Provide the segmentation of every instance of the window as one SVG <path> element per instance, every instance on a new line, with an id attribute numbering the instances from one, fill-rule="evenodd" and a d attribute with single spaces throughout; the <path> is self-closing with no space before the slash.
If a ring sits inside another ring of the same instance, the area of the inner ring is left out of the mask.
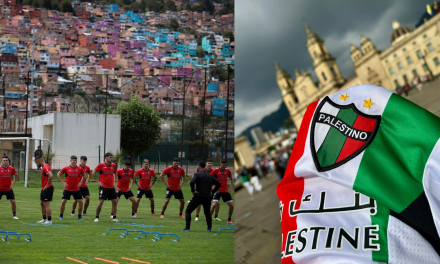
<path id="1" fill-rule="evenodd" d="M 438 66 L 440 63 L 438 58 L 436 56 L 433 60 L 435 65 Z"/>
<path id="2" fill-rule="evenodd" d="M 426 39 L 427 37 L 426 33 L 423 37 L 424 38 Z"/>
<path id="3" fill-rule="evenodd" d="M 336 77 L 337 76 L 336 73 L 335 69 L 332 67 L 330 68 L 333 76 Z"/>
<path id="4" fill-rule="evenodd" d="M 389 71 L 390 75 L 394 74 L 394 72 L 392 68 L 389 68 Z"/>
<path id="5" fill-rule="evenodd" d="M 412 60 L 410 56 L 409 55 L 406 59 L 409 65 L 410 64 L 412 63 Z"/>
<path id="6" fill-rule="evenodd" d="M 402 48 L 404 49 L 401 51 L 405 52 L 406 50 L 406 48 Z"/>
<path id="7" fill-rule="evenodd" d="M 395 54 L 392 56 L 395 58 L 398 56 Z"/>
<path id="8" fill-rule="evenodd" d="M 324 72 L 322 72 L 322 76 L 325 82 L 327 79 L 327 78 Z"/>
<path id="9" fill-rule="evenodd" d="M 398 69 L 402 69 L 403 68 L 401 63 L 399 63 L 401 62 L 397 63 Z"/>
<path id="10" fill-rule="evenodd" d="M 414 76 L 418 76 L 416 69 L 415 68 L 412 72 Z"/>
<path id="11" fill-rule="evenodd" d="M 427 46 L 427 47 L 429 51 L 429 52 L 433 51 L 434 48 L 433 47 L 431 43 L 430 42 Z"/>
<path id="12" fill-rule="evenodd" d="M 416 44 L 415 40 L 412 44 L 413 44 L 414 47 Z"/>
<path id="13" fill-rule="evenodd" d="M 429 71 L 427 64 L 426 63 L 422 65 L 424 70 L 425 71 Z"/>
<path id="14" fill-rule="evenodd" d="M 420 58 L 424 57 L 423 56 L 422 52 L 420 50 L 416 50 L 418 51 L 415 53 L 417 53 L 417 57 Z"/>
<path id="15" fill-rule="evenodd" d="M 397 88 L 399 85 L 398 81 L 396 80 L 394 80 L 395 87 Z"/>

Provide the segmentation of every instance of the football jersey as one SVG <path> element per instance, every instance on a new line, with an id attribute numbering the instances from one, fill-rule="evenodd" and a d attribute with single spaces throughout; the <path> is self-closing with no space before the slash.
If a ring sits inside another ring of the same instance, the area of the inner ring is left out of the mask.
<path id="1" fill-rule="evenodd" d="M 164 176 L 165 175 L 167 175 L 168 179 L 168 184 L 170 185 L 169 189 L 174 191 L 178 191 L 179 189 L 180 181 L 180 177 L 185 175 L 183 168 L 182 168 L 178 166 L 177 169 L 173 169 L 175 168 L 171 166 L 167 168 L 163 171 Z"/>
<path id="2" fill-rule="evenodd" d="M 49 165 L 47 164 L 45 164 L 42 169 L 41 176 L 42 190 L 47 185 L 48 181 L 48 178 L 50 172 L 51 174 L 51 169 Z M 49 188 L 54 185 L 52 183 L 52 181 L 48 187 Z"/>
<path id="3" fill-rule="evenodd" d="M 141 169 L 140 169 L 136 172 L 135 176 L 139 178 L 139 183 L 141 186 L 142 187 L 138 189 L 145 190 L 150 190 L 152 189 L 148 187 L 151 183 L 151 177 L 156 177 L 154 170 L 150 168 L 148 170 L 144 170 L 143 168 Z"/>
<path id="4" fill-rule="evenodd" d="M 228 192 L 228 187 L 227 178 L 231 178 L 232 180 L 232 175 L 230 170 L 226 168 L 223 171 L 219 168 L 215 169 L 210 173 L 221 183 L 221 186 L 218 192 L 222 193 L 227 192 Z"/>
<path id="5" fill-rule="evenodd" d="M 103 183 L 103 186 L 101 187 L 108 188 L 115 188 L 114 185 L 114 177 L 113 173 L 116 173 L 116 166 L 113 162 L 109 165 L 108 165 L 104 162 L 105 163 L 100 163 L 95 169 L 95 171 L 99 173 L 99 181 Z"/>
<path id="6" fill-rule="evenodd" d="M 80 165 L 79 165 L 84 171 L 84 175 L 85 177 L 87 173 L 88 174 L 90 175 L 91 171 L 89 166 L 85 165 L 87 166 L 83 167 Z M 85 179 L 84 181 L 80 187 L 87 187 L 87 184 Z M 80 180 L 82 180 L 82 175 L 81 178 Z"/>
<path id="7" fill-rule="evenodd" d="M 16 175 L 16 172 L 14 168 L 9 166 L 6 168 L 5 168 L 2 166 L 0 166 L 0 191 L 9 191 L 13 189 L 10 187 L 12 183 L 12 175 Z"/>
<path id="8" fill-rule="evenodd" d="M 127 171 L 126 172 L 123 168 L 118 170 L 117 171 L 117 178 L 118 176 L 117 186 L 121 192 L 127 192 L 127 190 L 129 187 L 130 182 L 132 179 L 134 175 L 134 171 L 131 169 L 130 169 Z"/>
<path id="9" fill-rule="evenodd" d="M 69 165 L 60 170 L 61 174 L 65 174 L 65 180 L 68 185 L 64 189 L 68 191 L 79 191 L 80 189 L 78 186 L 82 178 L 82 175 L 84 175 L 84 171 L 80 166 L 72 167 Z"/>

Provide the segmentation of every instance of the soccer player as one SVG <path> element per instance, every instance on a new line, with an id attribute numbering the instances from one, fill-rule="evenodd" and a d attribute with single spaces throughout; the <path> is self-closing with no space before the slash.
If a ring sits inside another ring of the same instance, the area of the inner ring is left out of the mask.
<path id="1" fill-rule="evenodd" d="M 89 190 L 87 186 L 89 182 L 91 173 L 90 167 L 86 165 L 87 163 L 87 157 L 85 156 L 81 156 L 80 159 L 80 166 L 84 171 L 84 172 L 86 179 L 82 184 L 80 187 L 80 189 L 82 196 L 85 200 L 83 212 L 83 216 L 87 214 L 87 210 L 89 205 L 90 199 L 90 195 Z M 71 215 L 74 215 L 77 203 L 76 199 L 73 203 Z"/>
<path id="2" fill-rule="evenodd" d="M 179 217 L 184 218 L 182 213 L 184 208 L 184 197 L 181 188 L 185 182 L 186 176 L 184 172 L 183 168 L 179 167 L 179 158 L 174 158 L 173 162 L 173 166 L 168 167 L 161 173 L 160 177 L 162 182 L 167 186 L 166 197 L 165 202 L 162 209 L 161 218 L 164 218 L 164 213 L 166 209 L 170 199 L 173 196 L 180 201 L 180 210 Z M 166 174 L 168 178 L 166 183 L 164 177 Z M 182 183 L 181 180 L 182 176 L 183 178 Z"/>
<path id="3" fill-rule="evenodd" d="M 96 211 L 96 215 L 95 222 L 99 222 L 99 215 L 101 211 L 103 204 L 105 200 L 111 200 L 112 204 L 112 209 L 111 213 L 112 213 L 114 222 L 119 222 L 116 216 L 117 208 L 117 197 L 114 184 L 117 180 L 116 175 L 116 164 L 112 163 L 113 159 L 113 155 L 110 153 L 106 153 L 104 159 L 105 157 L 105 162 L 100 164 L 96 167 L 92 173 L 95 179 L 99 186 L 99 200 L 98 205 Z M 99 182 L 96 176 L 97 171 L 99 174 Z"/>
<path id="4" fill-rule="evenodd" d="M 118 176 L 116 191 L 117 199 L 117 203 L 118 203 L 121 196 L 124 195 L 124 196 L 127 200 L 129 199 L 132 203 L 132 218 L 136 218 L 135 214 L 136 206 L 136 200 L 131 190 L 133 186 L 134 180 L 134 172 L 131 168 L 131 163 L 130 161 L 126 161 L 124 168 L 117 170 L 117 178 Z"/>
<path id="5" fill-rule="evenodd" d="M 210 211 L 210 207 L 212 196 L 212 192 L 216 192 L 220 188 L 221 184 L 218 180 L 213 177 L 208 172 L 204 171 L 205 166 L 205 162 L 199 161 L 197 165 L 197 173 L 195 173 L 190 182 L 191 190 L 194 196 L 189 203 L 185 212 L 185 216 L 186 224 L 184 231 L 186 232 L 190 231 L 191 213 L 196 209 L 199 204 L 203 205 L 205 215 L 207 224 L 207 231 L 211 233 L 212 223 L 212 217 Z M 215 185 L 214 189 L 212 189 L 212 185 Z M 196 185 L 196 190 L 194 189 L 194 185 Z"/>
<path id="6" fill-rule="evenodd" d="M 213 165 L 213 160 L 211 159 L 207 159 L 206 163 L 206 167 L 204 168 L 204 172 L 205 171 L 211 174 L 212 170 L 213 171 L 212 167 Z M 201 208 L 202 205 L 199 205 L 196 210 L 196 216 L 195 221 L 198 221 L 199 219 L 199 215 Z"/>
<path id="7" fill-rule="evenodd" d="M 62 201 L 60 209 L 60 215 L 59 219 L 62 220 L 67 200 L 70 200 L 70 197 L 73 196 L 74 200 L 79 203 L 78 210 L 78 220 L 83 220 L 81 213 L 83 208 L 83 204 L 81 192 L 80 187 L 85 180 L 84 170 L 79 166 L 77 166 L 77 157 L 73 155 L 70 160 L 71 164 L 65 167 L 58 172 L 57 176 L 65 187 L 63 192 Z M 65 174 L 65 180 L 64 182 L 61 175 Z"/>
<path id="8" fill-rule="evenodd" d="M 5 155 L 2 158 L 2 162 L 0 168 L 0 201 L 3 195 L 6 195 L 6 199 L 10 201 L 13 214 L 13 219 L 19 220 L 17 219 L 19 219 L 16 215 L 16 209 L 15 196 L 12 188 L 16 181 L 18 177 L 18 175 L 14 167 L 9 166 L 9 157 Z M 12 182 L 12 175 L 14 176 L 14 180 Z"/>
<path id="9" fill-rule="evenodd" d="M 211 208 L 211 215 L 214 211 L 215 208 L 216 212 L 214 220 L 221 221 L 218 217 L 218 209 L 216 208 L 219 202 L 220 198 L 222 198 L 224 202 L 228 204 L 229 208 L 229 212 L 228 219 L 227 223 L 233 223 L 231 219 L 234 207 L 232 197 L 230 193 L 233 188 L 233 184 L 234 178 L 233 178 L 230 170 L 226 168 L 227 166 L 227 160 L 222 158 L 221 162 L 220 167 L 216 169 L 211 173 L 216 179 L 220 181 L 221 186 L 218 192 L 214 196 L 213 200 L 213 204 Z M 227 178 L 230 178 L 230 189 L 228 189 L 227 182 Z"/>
<path id="10" fill-rule="evenodd" d="M 41 155 L 35 158 L 36 165 L 42 167 L 41 175 L 41 179 L 42 189 L 40 196 L 40 203 L 43 217 L 44 218 L 37 223 L 52 224 L 50 202 L 52 201 L 54 189 L 52 183 L 53 176 L 49 165 L 45 164 L 44 160 Z"/>
<path id="11" fill-rule="evenodd" d="M 154 211 L 154 198 L 153 193 L 151 189 L 157 179 L 154 170 L 149 168 L 149 160 L 144 158 L 143 163 L 143 168 L 139 169 L 135 174 L 135 183 L 136 183 L 138 187 L 137 196 L 137 201 L 135 214 L 137 214 L 137 210 L 139 206 L 140 201 L 143 195 L 150 200 L 151 213 L 154 217 L 156 215 Z M 140 178 L 139 179 L 139 183 L 136 182 L 136 177 Z M 153 182 L 150 181 L 153 176 Z"/>

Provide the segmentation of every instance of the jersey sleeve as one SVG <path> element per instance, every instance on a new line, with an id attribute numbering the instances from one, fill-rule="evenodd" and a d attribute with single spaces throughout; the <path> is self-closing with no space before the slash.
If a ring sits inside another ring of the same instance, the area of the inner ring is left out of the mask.
<path id="1" fill-rule="evenodd" d="M 12 175 L 17 175 L 17 173 L 14 167 L 13 169 L 12 167 L 11 172 Z"/>
<path id="2" fill-rule="evenodd" d="M 99 165 L 95 168 L 95 172 L 100 172 L 102 167 L 102 164 L 97 164 Z"/>
<path id="3" fill-rule="evenodd" d="M 85 175 L 86 173 L 90 174 L 91 172 L 90 167 L 86 166 L 85 171 Z"/>
<path id="4" fill-rule="evenodd" d="M 137 172 L 133 175 L 136 177 L 139 177 L 140 175 L 140 170 L 136 171 Z"/>
<path id="5" fill-rule="evenodd" d="M 84 169 L 80 167 L 79 172 L 80 170 L 80 175 L 84 175 L 85 177 L 85 170 Z"/>
<path id="6" fill-rule="evenodd" d="M 167 175 L 169 171 L 169 168 L 171 167 L 167 167 L 162 173 L 162 174 Z"/>
<path id="7" fill-rule="evenodd" d="M 228 170 L 228 178 L 232 179 L 232 174 L 230 170 Z"/>
<path id="8" fill-rule="evenodd" d="M 156 177 L 155 171 L 153 169 L 152 171 L 152 176 L 155 177 Z"/>
<path id="9" fill-rule="evenodd" d="M 212 169 L 214 170 L 211 170 L 210 174 L 214 177 L 216 177 L 216 175 L 217 169 Z"/>
<path id="10" fill-rule="evenodd" d="M 117 171 L 116 164 L 112 164 L 113 166 L 113 172 L 116 173 Z"/>
<path id="11" fill-rule="evenodd" d="M 49 172 L 50 174 L 51 170 L 51 169 L 49 165 L 43 167 L 43 171 L 44 175 L 46 175 L 47 176 Z"/>
<path id="12" fill-rule="evenodd" d="M 185 173 L 183 167 L 182 169 L 181 176 L 185 176 Z"/>
<path id="13" fill-rule="evenodd" d="M 61 169 L 60 172 L 62 174 L 64 174 L 66 171 L 66 167 L 65 167 Z"/>

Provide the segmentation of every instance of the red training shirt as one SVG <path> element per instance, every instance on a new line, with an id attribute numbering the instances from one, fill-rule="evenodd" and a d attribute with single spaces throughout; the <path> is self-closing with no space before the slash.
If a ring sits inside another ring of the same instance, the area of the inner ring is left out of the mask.
<path id="1" fill-rule="evenodd" d="M 5 168 L 2 166 L 0 166 L 0 191 L 11 191 L 12 189 L 10 187 L 12 183 L 12 175 L 16 175 L 17 174 L 15 169 L 14 168 L 9 166 L 6 168 Z"/>
<path id="2" fill-rule="evenodd" d="M 79 191 L 80 189 L 78 186 L 81 180 L 83 174 L 84 176 L 84 171 L 80 166 L 72 167 L 69 165 L 60 170 L 61 174 L 65 174 L 65 180 L 68 185 L 64 189 L 64 190 L 71 191 Z"/>
<path id="3" fill-rule="evenodd" d="M 84 176 L 86 176 L 87 172 L 90 176 L 91 171 L 89 166 L 85 165 L 87 166 L 83 167 L 80 165 L 79 165 L 84 171 Z M 87 184 L 85 179 L 80 187 L 87 187 Z M 81 175 L 80 181 L 82 180 L 82 176 Z"/>
<path id="4" fill-rule="evenodd" d="M 168 177 L 168 184 L 171 185 L 169 189 L 169 190 L 178 191 L 179 189 L 180 181 L 180 177 L 185 175 L 183 168 L 182 169 L 179 165 L 176 170 L 175 168 L 171 166 L 167 168 L 162 172 L 162 173 Z"/>
<path id="5" fill-rule="evenodd" d="M 99 179 L 103 184 L 103 186 L 101 187 L 108 188 L 115 188 L 114 185 L 114 177 L 113 173 L 116 173 L 116 165 L 113 163 L 110 164 L 112 165 L 108 165 L 104 162 L 102 163 L 100 163 L 95 169 L 95 171 L 99 173 Z"/>
<path id="6" fill-rule="evenodd" d="M 129 184 L 134 174 L 134 172 L 131 168 L 127 171 L 126 172 L 123 168 L 118 170 L 117 171 L 117 175 L 118 179 L 117 184 L 117 188 L 119 188 L 119 191 L 123 192 L 127 192 L 128 187 L 129 189 Z"/>
<path id="7" fill-rule="evenodd" d="M 45 164 L 42 169 L 41 176 L 42 190 L 47 185 L 48 181 L 48 173 L 52 172 L 51 171 L 51 169 L 49 165 L 47 164 Z M 54 185 L 52 183 L 52 181 L 48 187 L 49 188 Z"/>
<path id="8" fill-rule="evenodd" d="M 141 186 L 142 187 L 138 189 L 145 190 L 152 190 L 149 187 L 151 183 L 151 177 L 156 177 L 154 170 L 150 168 L 147 170 L 143 169 L 139 169 L 135 174 L 135 176 L 139 178 L 139 183 Z"/>
<path id="9" fill-rule="evenodd" d="M 228 188 L 227 179 L 228 178 L 232 179 L 232 175 L 230 170 L 226 168 L 223 171 L 219 168 L 212 170 L 211 175 L 213 175 L 221 184 L 221 186 L 218 192 L 221 193 L 223 193 L 228 192 Z"/>

